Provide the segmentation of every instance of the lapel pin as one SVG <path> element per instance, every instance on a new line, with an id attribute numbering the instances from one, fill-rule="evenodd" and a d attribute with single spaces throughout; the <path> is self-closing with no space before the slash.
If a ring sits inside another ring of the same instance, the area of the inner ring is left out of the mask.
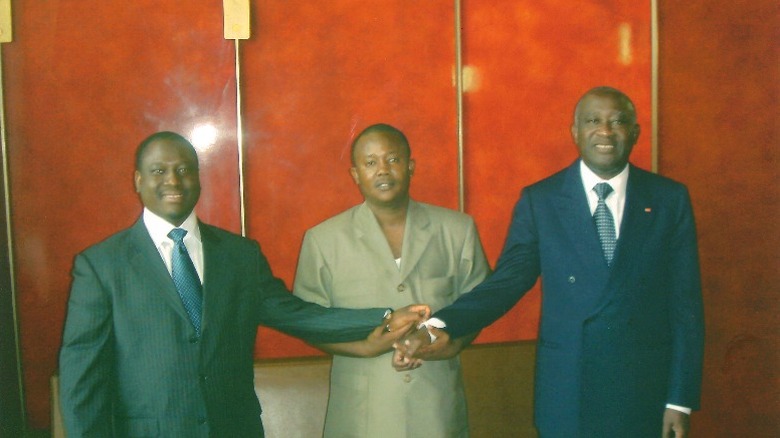
<path id="1" fill-rule="evenodd" d="M 647 208 L 644 208 L 644 212 L 649 213 L 653 210 L 649 207 L 645 207 Z"/>

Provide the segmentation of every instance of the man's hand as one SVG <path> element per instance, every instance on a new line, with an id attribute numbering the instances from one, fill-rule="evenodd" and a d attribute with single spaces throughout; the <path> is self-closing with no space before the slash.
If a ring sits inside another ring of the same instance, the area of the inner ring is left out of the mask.
<path id="1" fill-rule="evenodd" d="M 396 349 L 393 354 L 392 361 L 392 365 L 395 370 L 400 372 L 405 371 L 413 370 L 422 366 L 423 362 L 421 359 L 417 359 L 406 357 L 400 350 Z"/>
<path id="2" fill-rule="evenodd" d="M 315 346 L 329 353 L 353 357 L 375 357 L 390 351 L 395 343 L 410 330 L 429 317 L 430 311 L 428 305 L 414 304 L 395 311 L 389 314 L 365 339 L 358 341 L 341 343 L 319 344 Z"/>
<path id="3" fill-rule="evenodd" d="M 473 341 L 478 333 L 455 339 L 451 339 L 446 331 L 432 327 L 420 327 L 419 329 L 413 330 L 394 344 L 395 352 L 393 358 L 393 367 L 398 371 L 404 371 L 417 368 L 422 365 L 423 361 L 448 359 L 457 355 L 462 349 Z M 431 333 L 435 337 L 435 341 L 431 343 Z"/>
<path id="4" fill-rule="evenodd" d="M 394 311 L 387 316 L 383 322 L 385 331 L 390 332 L 400 332 L 397 337 L 399 337 L 409 330 L 430 317 L 430 307 L 424 304 L 413 304 Z"/>
<path id="5" fill-rule="evenodd" d="M 431 338 L 426 327 L 420 327 L 411 330 L 397 342 L 392 345 L 395 349 L 392 361 L 392 364 L 396 371 L 405 371 L 415 369 L 422 365 L 422 360 L 412 357 L 420 348 L 430 346 L 431 344 Z"/>
<path id="6" fill-rule="evenodd" d="M 663 425 L 662 438 L 685 438 L 688 436 L 689 426 L 689 415 L 674 409 L 666 408 L 663 418 Z"/>
<path id="7" fill-rule="evenodd" d="M 430 310 L 429 306 L 422 304 L 414 304 L 394 311 L 386 316 L 381 325 L 372 331 L 363 343 L 361 357 L 374 357 L 389 351 L 398 340 L 419 324 L 430 316 Z"/>

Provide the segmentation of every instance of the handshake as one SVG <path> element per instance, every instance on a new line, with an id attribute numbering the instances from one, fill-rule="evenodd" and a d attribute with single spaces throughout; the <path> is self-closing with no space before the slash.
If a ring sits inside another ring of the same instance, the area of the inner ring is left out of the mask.
<path id="1" fill-rule="evenodd" d="M 387 315 L 380 326 L 373 330 L 366 340 L 369 346 L 370 356 L 378 356 L 393 348 L 394 350 L 392 365 L 397 371 L 404 371 L 417 368 L 422 365 L 424 360 L 438 360 L 450 358 L 458 354 L 462 348 L 473 340 L 474 336 L 467 336 L 460 339 L 452 340 L 446 332 L 427 323 L 430 316 L 430 308 L 423 304 L 413 304 L 397 310 Z"/>

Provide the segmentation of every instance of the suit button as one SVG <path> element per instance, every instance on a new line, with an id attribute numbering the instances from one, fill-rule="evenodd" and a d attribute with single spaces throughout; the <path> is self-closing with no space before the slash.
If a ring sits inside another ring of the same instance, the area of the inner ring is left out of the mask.
<path id="1" fill-rule="evenodd" d="M 568 282 L 572 284 L 576 282 L 576 280 L 575 276 L 569 276 L 568 281 Z"/>
<path id="2" fill-rule="evenodd" d="M 200 337 L 194 336 L 189 339 L 189 343 L 194 344 L 198 342 Z"/>
<path id="3" fill-rule="evenodd" d="M 400 292 L 404 292 L 406 289 L 406 285 L 402 283 L 397 286 L 397 290 L 400 294 Z"/>
<path id="4" fill-rule="evenodd" d="M 201 375 L 200 378 L 203 383 L 206 383 L 208 379 L 208 376 L 204 375 Z"/>
<path id="5" fill-rule="evenodd" d="M 410 383 L 412 380 L 413 379 L 411 375 L 410 374 L 406 374 L 403 379 L 405 383 Z"/>
<path id="6" fill-rule="evenodd" d="M 197 421 L 199 425 L 203 425 L 206 424 L 207 420 L 206 417 L 199 417 Z"/>

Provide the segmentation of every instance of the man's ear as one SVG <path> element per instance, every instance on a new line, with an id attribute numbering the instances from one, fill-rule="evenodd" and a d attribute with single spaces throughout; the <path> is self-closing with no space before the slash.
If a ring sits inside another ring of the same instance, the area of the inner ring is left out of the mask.
<path id="1" fill-rule="evenodd" d="M 355 167 L 351 167 L 349 170 L 350 174 L 352 177 L 356 185 L 359 185 L 359 178 L 357 170 Z"/>
<path id="2" fill-rule="evenodd" d="M 635 144 L 637 142 L 640 135 L 641 130 L 639 124 L 635 124 L 633 131 L 632 129 L 633 135 L 633 143 Z"/>
<path id="3" fill-rule="evenodd" d="M 140 185 L 141 175 L 139 171 L 137 169 L 134 173 L 134 184 L 136 192 L 136 193 L 140 193 Z"/>
<path id="4" fill-rule="evenodd" d="M 409 161 L 408 168 L 410 176 L 414 174 L 415 166 L 416 168 L 416 163 L 414 159 L 410 159 Z"/>
<path id="5" fill-rule="evenodd" d="M 578 144 L 577 140 L 578 138 L 578 130 L 576 124 L 572 124 L 570 128 L 571 136 L 575 144 Z"/>

